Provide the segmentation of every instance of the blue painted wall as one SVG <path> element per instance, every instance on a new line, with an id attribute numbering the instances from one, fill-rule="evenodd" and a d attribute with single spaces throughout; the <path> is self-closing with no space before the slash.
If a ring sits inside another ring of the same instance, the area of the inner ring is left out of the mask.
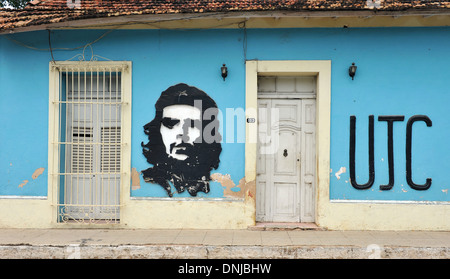
<path id="1" fill-rule="evenodd" d="M 181 81 L 202 89 L 214 99 L 223 113 L 228 108 L 245 108 L 245 59 L 276 60 L 332 60 L 332 78 L 330 199 L 371 200 L 449 201 L 450 183 L 447 178 L 450 154 L 448 139 L 450 132 L 450 121 L 447 113 L 450 102 L 449 56 L 450 28 L 368 28 L 363 29 L 305 29 L 247 30 L 245 39 L 243 30 L 180 30 L 176 31 L 150 30 L 113 31 L 91 46 L 93 53 L 112 60 L 127 60 L 133 62 L 132 144 L 131 166 L 140 171 L 149 167 L 142 153 L 141 142 L 148 142 L 142 126 L 154 118 L 154 104 L 163 90 Z M 30 175 L 39 167 L 47 168 L 48 122 L 48 64 L 51 59 L 50 53 L 23 47 L 1 36 L 0 41 L 0 122 L 3 128 L 0 133 L 0 195 L 47 195 L 47 171 L 34 181 Z M 375 184 L 368 190 L 355 190 L 349 182 L 349 128 L 351 115 L 357 116 L 356 139 L 356 177 L 359 184 L 368 180 L 367 124 L 369 115 L 375 115 Z M 71 50 L 56 50 L 82 46 L 98 38 L 106 30 L 73 31 L 51 31 L 54 60 L 68 60 L 81 53 L 83 49 Z M 406 121 L 415 114 L 427 115 L 433 122 L 432 127 L 426 127 L 423 122 L 417 122 L 413 128 L 412 166 L 413 180 L 417 183 L 424 183 L 426 178 L 433 178 L 429 191 L 412 190 L 405 181 L 405 145 Z M 236 184 L 244 177 L 244 143 L 224 143 L 218 173 L 229 174 Z M 390 191 L 380 191 L 379 185 L 388 183 L 387 124 L 377 120 L 379 115 L 405 115 L 405 122 L 394 122 L 394 147 L 395 185 Z M 32 47 L 47 49 L 48 32 L 41 31 L 8 36 Z M 132 190 L 132 197 L 166 197 L 163 187 L 142 182 L 140 190 Z M 217 183 L 212 183 L 210 193 L 205 197 L 223 197 L 223 188 Z M 220 68 L 224 62 L 228 65 L 229 75 L 225 83 L 220 76 Z M 348 76 L 348 68 L 353 61 L 357 64 L 358 70 L 354 80 Z M 348 170 L 337 178 L 334 174 L 343 166 Z M 85 49 L 85 59 L 91 59 L 91 48 Z M 30 182 L 23 187 L 17 187 L 26 179 Z M 225 128 L 222 137 L 227 138 Z"/>

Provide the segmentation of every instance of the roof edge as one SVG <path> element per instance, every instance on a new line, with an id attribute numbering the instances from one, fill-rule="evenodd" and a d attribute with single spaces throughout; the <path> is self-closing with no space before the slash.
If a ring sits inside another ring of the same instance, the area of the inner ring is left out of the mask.
<path id="1" fill-rule="evenodd" d="M 246 28 L 290 28 L 313 27 L 356 27 L 392 27 L 441 26 L 450 26 L 450 9 L 414 9 L 398 11 L 391 11 L 372 9 L 366 10 L 313 11 L 238 11 L 191 13 L 157 14 L 129 15 L 118 16 L 112 15 L 93 17 L 56 22 L 23 26 L 10 29 L 0 29 L 0 34 L 6 34 L 45 30 L 69 29 L 170 29 L 241 28 L 242 22 L 246 23 Z M 309 19 L 310 23 L 306 23 Z"/>

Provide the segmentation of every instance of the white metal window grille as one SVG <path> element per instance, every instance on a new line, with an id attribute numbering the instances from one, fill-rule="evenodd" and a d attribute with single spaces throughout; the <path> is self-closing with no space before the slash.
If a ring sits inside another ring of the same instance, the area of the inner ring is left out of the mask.
<path id="1" fill-rule="evenodd" d="M 59 139 L 55 144 L 58 151 L 58 173 L 54 173 L 57 177 L 57 194 L 58 222 L 103 223 L 117 223 L 120 219 L 120 189 L 122 173 L 122 157 L 123 149 L 121 112 L 124 104 L 122 96 L 122 72 L 126 69 L 126 65 L 118 65 L 97 63 L 97 65 L 88 64 L 81 68 L 81 64 L 69 65 L 62 65 L 55 67 L 59 75 L 57 95 L 53 100 L 54 111 L 56 112 L 54 124 L 59 126 L 52 129 L 59 134 L 53 138 Z"/>

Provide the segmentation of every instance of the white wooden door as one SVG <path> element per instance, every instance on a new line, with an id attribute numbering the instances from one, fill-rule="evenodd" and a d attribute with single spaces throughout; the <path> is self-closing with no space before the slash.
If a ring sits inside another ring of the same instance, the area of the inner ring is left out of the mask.
<path id="1" fill-rule="evenodd" d="M 315 176 L 315 99 L 308 94 L 308 98 L 299 98 L 302 94 L 286 96 L 275 91 L 261 92 L 258 101 L 258 149 L 257 172 L 256 220 L 268 222 L 314 222 L 315 196 L 314 186 Z M 302 82 L 296 81 L 292 82 L 292 79 L 274 78 L 272 82 L 274 83 L 273 88 L 288 88 L 290 83 L 298 88 Z M 265 80 L 265 87 L 269 81 Z"/>

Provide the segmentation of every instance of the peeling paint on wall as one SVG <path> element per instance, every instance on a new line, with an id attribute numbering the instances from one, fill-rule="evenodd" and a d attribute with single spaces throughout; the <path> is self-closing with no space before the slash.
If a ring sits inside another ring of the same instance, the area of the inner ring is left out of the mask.
<path id="1" fill-rule="evenodd" d="M 140 181 L 139 172 L 135 169 L 137 168 L 132 168 L 131 175 L 131 186 L 132 190 L 135 190 L 140 189 Z"/>
<path id="2" fill-rule="evenodd" d="M 37 169 L 33 172 L 32 176 L 31 176 L 34 181 L 36 179 L 44 172 L 45 168 L 39 168 Z M 29 180 L 23 180 L 21 184 L 19 184 L 18 188 L 22 188 L 29 183 Z"/>
<path id="3" fill-rule="evenodd" d="M 240 188 L 236 186 L 234 182 L 231 178 L 229 174 L 225 174 L 225 175 L 218 173 L 214 173 L 212 174 L 211 175 L 211 179 L 221 184 L 221 186 L 225 187 L 223 195 L 226 197 L 242 198 L 244 196 L 243 195 Z M 239 191 L 233 191 L 233 189 L 234 189 Z"/>
<path id="4" fill-rule="evenodd" d="M 338 180 L 340 179 L 340 175 L 346 172 L 346 168 L 345 167 L 341 167 L 338 172 L 335 173 L 335 175 Z"/>
<path id="5" fill-rule="evenodd" d="M 37 168 L 39 169 L 36 169 L 32 175 L 32 178 L 33 180 L 38 178 L 44 171 L 46 169 L 42 168 Z"/>
<path id="6" fill-rule="evenodd" d="M 248 201 L 250 201 L 249 200 L 253 202 L 255 201 L 256 191 L 256 181 L 254 180 L 247 182 L 244 177 L 240 182 L 242 181 L 245 183 L 245 187 L 242 188 L 246 189 L 245 194 L 245 200 Z"/>
<path id="7" fill-rule="evenodd" d="M 234 183 L 229 174 L 212 173 L 211 176 L 212 180 L 218 182 L 224 187 L 225 187 L 224 192 L 224 197 L 235 198 L 245 198 L 246 200 L 249 198 L 254 200 L 255 194 L 255 185 L 254 181 L 247 183 L 245 177 L 239 180 L 239 184 L 237 185 Z"/>

